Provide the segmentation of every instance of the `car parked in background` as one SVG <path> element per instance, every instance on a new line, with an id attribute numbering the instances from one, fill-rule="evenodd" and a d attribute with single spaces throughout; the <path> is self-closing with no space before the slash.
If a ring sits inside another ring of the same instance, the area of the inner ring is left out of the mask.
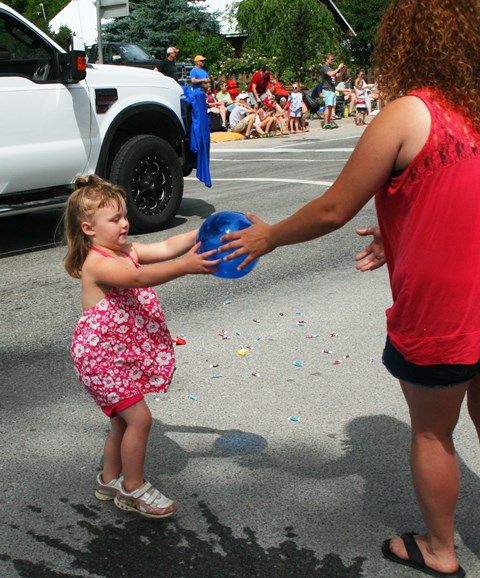
<path id="1" fill-rule="evenodd" d="M 155 58 L 147 52 L 144 48 L 137 44 L 122 42 L 103 42 L 103 54 L 104 64 L 109 64 L 129 66 L 144 68 L 153 70 L 159 66 L 161 60 Z M 185 85 L 190 83 L 190 79 L 189 75 L 193 65 L 188 63 L 176 62 L 178 80 L 181 85 Z M 98 44 L 93 44 L 88 51 L 88 61 L 95 64 L 98 60 Z"/>

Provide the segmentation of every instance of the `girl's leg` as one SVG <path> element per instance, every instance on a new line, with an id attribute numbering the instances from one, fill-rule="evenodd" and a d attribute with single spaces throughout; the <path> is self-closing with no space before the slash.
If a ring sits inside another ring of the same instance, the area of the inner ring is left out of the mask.
<path id="1" fill-rule="evenodd" d="M 452 437 L 459 416 L 461 405 L 470 383 L 445 387 L 430 388 L 408 384 L 401 381 L 401 386 L 409 407 L 412 427 L 411 455 L 410 459 L 414 484 L 421 512 L 427 528 L 427 535 L 415 537 L 428 566 L 438 571 L 453 572 L 458 568 L 454 547 L 454 513 L 460 486 L 460 478 L 456 455 Z M 391 541 L 390 546 L 393 552 L 404 559 L 408 558 L 402 539 L 397 537 Z"/>
<path id="2" fill-rule="evenodd" d="M 119 477 L 122 471 L 121 446 L 124 433 L 127 425 L 121 416 L 118 415 L 110 420 L 111 425 L 111 429 L 105 441 L 104 452 L 103 471 L 101 476 L 105 484 Z"/>
<path id="3" fill-rule="evenodd" d="M 289 122 L 289 128 L 290 132 L 294 132 L 293 129 L 293 119 L 294 118 L 290 117 Z"/>
<path id="4" fill-rule="evenodd" d="M 152 417 L 146 402 L 143 400 L 121 412 L 121 416 L 126 423 L 126 427 L 121 444 L 121 459 L 123 468 L 124 482 L 123 484 L 126 491 L 131 492 L 144 484 L 144 465 L 147 443 L 152 421 Z"/>

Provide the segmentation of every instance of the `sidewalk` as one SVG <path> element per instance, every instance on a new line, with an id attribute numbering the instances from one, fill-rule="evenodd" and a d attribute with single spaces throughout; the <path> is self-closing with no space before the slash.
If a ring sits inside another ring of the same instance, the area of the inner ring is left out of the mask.
<path id="1" fill-rule="evenodd" d="M 264 145 L 260 148 L 269 147 L 277 147 L 287 145 L 291 143 L 297 145 L 304 141 L 310 142 L 313 140 L 324 141 L 341 140 L 344 138 L 352 139 L 361 135 L 365 127 L 359 127 L 355 126 L 353 118 L 344 118 L 337 121 L 339 128 L 332 130 L 322 130 L 320 119 L 316 118 L 310 122 L 308 132 L 298 134 L 282 135 L 261 139 L 249 139 L 251 140 L 238 139 L 220 142 L 214 140 L 214 135 L 223 135 L 232 133 L 212 133 L 212 150 L 238 146 L 252 148 L 257 148 L 260 141 Z"/>

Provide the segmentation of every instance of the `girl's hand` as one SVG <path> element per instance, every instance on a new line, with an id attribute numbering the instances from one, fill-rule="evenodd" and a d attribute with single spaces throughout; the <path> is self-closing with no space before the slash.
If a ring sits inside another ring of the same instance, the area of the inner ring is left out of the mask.
<path id="1" fill-rule="evenodd" d="M 365 249 L 356 255 L 355 259 L 360 262 L 356 266 L 357 269 L 363 272 L 367 271 L 371 271 L 383 266 L 386 262 L 380 230 L 377 226 L 364 229 L 359 229 L 355 232 L 361 236 L 373 235 L 373 240 Z"/>
<path id="2" fill-rule="evenodd" d="M 249 220 L 253 222 L 252 226 L 226 235 L 221 238 L 222 242 L 228 241 L 227 244 L 220 247 L 219 250 L 221 252 L 232 249 L 237 249 L 232 253 L 224 258 L 225 262 L 231 260 L 243 255 L 248 254 L 246 258 L 238 268 L 240 270 L 244 269 L 250 262 L 272 251 L 275 247 L 272 241 L 271 234 L 271 227 L 266 223 L 251 213 L 246 213 Z"/>
<path id="3" fill-rule="evenodd" d="M 210 274 L 216 271 L 215 267 L 221 262 L 221 259 L 213 260 L 208 260 L 209 257 L 217 253 L 217 250 L 213 250 L 203 253 L 198 252 L 201 246 L 201 242 L 195 244 L 185 256 L 181 260 L 183 267 L 184 265 L 185 274 Z"/>

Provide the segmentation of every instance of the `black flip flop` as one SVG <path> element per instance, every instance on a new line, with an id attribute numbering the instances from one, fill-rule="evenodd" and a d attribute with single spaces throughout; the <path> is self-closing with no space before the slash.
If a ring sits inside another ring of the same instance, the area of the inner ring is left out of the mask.
<path id="1" fill-rule="evenodd" d="M 416 534 L 412 532 L 402 534 L 401 537 L 404 543 L 409 559 L 405 560 L 399 557 L 390 550 L 390 540 L 386 540 L 382 546 L 382 554 L 388 559 L 393 562 L 413 568 L 425 574 L 438 578 L 463 578 L 467 575 L 461 565 L 456 572 L 450 573 L 441 572 L 428 567 L 414 537 Z"/>

